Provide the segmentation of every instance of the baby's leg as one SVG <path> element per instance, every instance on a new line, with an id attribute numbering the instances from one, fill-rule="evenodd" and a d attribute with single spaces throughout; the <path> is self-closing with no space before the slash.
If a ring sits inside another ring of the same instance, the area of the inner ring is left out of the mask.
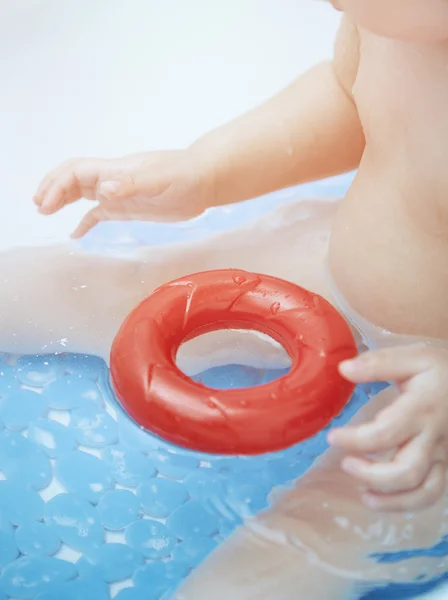
<path id="1" fill-rule="evenodd" d="M 440 540 L 445 530 L 447 496 L 430 509 L 414 515 L 375 513 L 366 508 L 360 500 L 362 489 L 353 478 L 340 471 L 341 452 L 329 450 L 312 470 L 298 481 L 293 490 L 280 492 L 273 496 L 271 509 L 249 521 L 232 535 L 188 578 L 175 597 L 176 600 L 228 600 L 296 600 L 300 598 L 322 600 L 352 597 L 357 588 L 381 584 L 390 581 L 404 581 L 411 582 L 423 574 L 433 578 L 447 569 L 446 561 L 439 558 L 417 558 L 398 563 L 377 563 L 369 557 L 372 553 L 394 552 L 407 549 L 431 547 Z M 354 418 L 359 421 L 367 419 L 393 399 L 396 390 L 390 388 L 377 397 Z"/>
<path id="2" fill-rule="evenodd" d="M 346 600 L 351 588 L 351 582 L 322 569 L 316 564 L 309 560 L 304 550 L 295 547 L 282 540 L 282 535 L 279 540 L 266 538 L 253 532 L 248 528 L 239 529 L 207 559 L 204 565 L 190 575 L 185 584 L 174 596 L 173 600 L 331 600 Z"/>
<path id="3" fill-rule="evenodd" d="M 18 353 L 82 352 L 100 355 L 107 359 L 113 338 L 127 314 L 159 285 L 181 276 L 203 270 L 234 267 L 269 274 L 292 281 L 328 297 L 324 266 L 331 223 L 337 205 L 333 202 L 309 201 L 297 201 L 280 207 L 256 221 L 231 232 L 218 233 L 203 240 L 170 246 L 147 248 L 131 259 L 123 259 L 80 252 L 75 245 L 70 244 L 54 247 L 13 249 L 0 255 L 0 280 L 3 284 L 0 302 L 0 350 Z M 253 344 L 259 344 L 258 338 L 254 338 Z M 201 352 L 208 354 L 204 347 Z"/>

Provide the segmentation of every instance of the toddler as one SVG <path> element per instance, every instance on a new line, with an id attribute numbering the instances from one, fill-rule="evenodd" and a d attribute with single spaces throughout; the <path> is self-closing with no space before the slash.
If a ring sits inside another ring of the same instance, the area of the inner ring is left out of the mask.
<path id="1" fill-rule="evenodd" d="M 35 250 L 15 250 L 0 257 L 5 281 L 2 316 L 2 347 L 21 353 L 65 350 L 99 354 L 107 359 L 112 340 L 127 313 L 158 285 L 186 273 L 232 266 L 285 278 L 322 295 L 335 304 L 370 350 L 340 366 L 342 375 L 354 382 L 393 381 L 396 385 L 377 397 L 352 425 L 329 433 L 332 448 L 292 490 L 277 494 L 270 510 L 249 521 L 214 552 L 178 592 L 177 599 L 279 600 L 345 598 L 356 582 L 403 580 L 445 572 L 445 562 L 431 558 L 378 565 L 368 556 L 374 552 L 431 545 L 445 533 L 448 402 L 448 322 L 445 303 L 448 291 L 448 172 L 445 165 L 448 144 L 448 7 L 446 0 L 339 0 L 333 5 L 344 12 L 332 62 L 319 64 L 261 107 L 197 140 L 188 150 L 146 153 L 118 159 L 74 159 L 47 174 L 34 200 L 42 214 L 51 214 L 82 197 L 97 201 L 73 234 L 81 237 L 100 221 L 130 219 L 176 221 L 193 218 L 209 207 L 237 202 L 296 184 L 359 168 L 353 184 L 342 202 L 290 202 L 252 224 L 190 244 L 143 250 L 129 259 L 85 255 L 69 245 Z M 32 320 L 23 326 L 31 297 L 34 304 Z"/>

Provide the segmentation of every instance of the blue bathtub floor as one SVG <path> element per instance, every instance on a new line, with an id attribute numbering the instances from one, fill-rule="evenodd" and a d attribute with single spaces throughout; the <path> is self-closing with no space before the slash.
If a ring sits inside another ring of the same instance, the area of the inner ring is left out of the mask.
<path id="1" fill-rule="evenodd" d="M 70 355 L 23 357 L 16 359 L 4 355 L 0 357 L 0 600 L 110 600 L 167 600 L 182 579 L 248 515 L 256 513 L 267 506 L 267 497 L 274 486 L 290 483 L 305 472 L 326 448 L 325 432 L 294 448 L 263 458 L 221 458 L 176 450 L 140 429 L 128 419 L 116 402 L 109 385 L 107 368 L 101 360 L 93 357 Z M 230 366 L 206 371 L 196 379 L 214 387 L 259 385 L 280 374 L 244 367 Z M 392 587 L 365 595 L 365 599 L 414 597 L 429 586 Z M 339 422 L 344 422 L 377 390 L 360 386 Z"/>

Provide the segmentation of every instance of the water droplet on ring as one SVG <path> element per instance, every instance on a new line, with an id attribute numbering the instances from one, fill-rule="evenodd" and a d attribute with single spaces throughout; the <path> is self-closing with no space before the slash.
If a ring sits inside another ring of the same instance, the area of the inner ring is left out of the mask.
<path id="1" fill-rule="evenodd" d="M 233 280 L 236 284 L 240 285 L 244 283 L 246 280 L 246 278 L 244 276 L 240 275 L 235 275 L 234 277 L 233 275 Z"/>
<path id="2" fill-rule="evenodd" d="M 277 314 L 279 311 L 281 306 L 279 302 L 276 302 L 271 305 L 270 310 L 273 315 Z"/>

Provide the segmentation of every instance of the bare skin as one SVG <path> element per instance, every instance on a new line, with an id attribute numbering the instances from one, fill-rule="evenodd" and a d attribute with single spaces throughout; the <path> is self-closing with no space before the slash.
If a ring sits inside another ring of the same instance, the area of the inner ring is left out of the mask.
<path id="1" fill-rule="evenodd" d="M 430 547 L 438 541 L 448 525 L 445 514 L 448 498 L 447 493 L 429 509 L 417 514 L 378 513 L 366 510 L 360 499 L 362 486 L 354 484 L 354 479 L 342 472 L 339 467 L 341 455 L 337 450 L 329 450 L 314 467 L 297 482 L 294 490 L 278 493 L 274 498 L 273 508 L 250 521 L 216 549 L 211 556 L 190 575 L 175 595 L 173 600 L 224 600 L 228 598 L 244 600 L 298 600 L 303 598 L 315 600 L 344 600 L 356 598 L 369 588 L 387 582 L 411 582 L 422 575 L 431 578 L 444 573 L 448 565 L 445 559 L 420 557 L 382 565 L 369 558 L 369 553 L 401 551 L 417 547 Z M 395 392 L 391 389 L 375 397 L 371 403 L 359 412 L 353 421 L 360 422 L 370 418 L 393 400 Z"/>
<path id="2" fill-rule="evenodd" d="M 325 273 L 329 236 L 339 203 L 324 201 L 300 201 L 279 207 L 275 212 L 233 232 L 231 247 L 227 232 L 193 244 L 158 248 L 156 253 L 144 250 L 136 259 L 121 259 L 80 254 L 71 247 L 43 248 L 30 252 L 26 249 L 1 256 L 2 275 L 7 279 L 5 303 L 11 310 L 2 319 L 2 342 L 8 351 L 35 353 L 53 351 L 90 352 L 108 359 L 111 341 L 126 314 L 155 287 L 186 272 L 235 264 L 247 270 L 260 271 L 291 280 L 332 299 Z M 369 553 L 432 546 L 448 531 L 444 516 L 448 498 L 444 496 L 437 501 L 438 487 L 430 480 L 425 489 L 434 506 L 422 513 L 413 515 L 396 513 L 379 514 L 368 509 L 360 499 L 365 487 L 339 469 L 343 452 L 330 449 L 309 474 L 299 480 L 291 491 L 272 496 L 272 509 L 247 523 L 218 548 L 187 580 L 175 596 L 176 600 L 234 598 L 238 600 L 295 600 L 298 591 L 313 599 L 344 598 L 357 589 L 387 581 L 409 581 L 427 571 L 432 576 L 445 570 L 445 562 L 438 559 L 412 560 L 393 568 L 379 568 L 368 557 Z M 283 367 L 282 358 L 256 338 L 249 338 L 239 359 L 251 365 L 251 357 L 264 355 L 269 367 Z M 199 371 L 202 363 L 210 366 L 210 356 L 217 346 L 210 340 L 210 346 L 201 345 L 184 354 L 180 363 Z M 395 397 L 394 390 L 379 396 L 356 417 L 357 422 L 367 421 Z M 269 243 L 272 248 L 267 258 L 258 249 Z M 286 259 L 292 252 L 298 258 L 293 262 Z M 33 294 L 33 309 L 29 306 L 31 290 Z M 211 359 L 219 364 L 219 355 Z M 98 285 L 104 293 L 98 296 Z"/>
<path id="3" fill-rule="evenodd" d="M 446 201 L 448 177 L 444 168 L 444 152 L 448 123 L 445 112 L 448 101 L 448 86 L 445 74 L 448 67 L 448 40 L 431 46 L 411 45 L 395 40 L 382 39 L 365 30 L 361 36 L 362 57 L 354 88 L 354 98 L 363 122 L 367 143 L 357 178 L 342 204 L 333 228 L 330 255 L 332 272 L 349 303 L 368 319 L 394 332 L 448 339 L 448 322 L 443 300 L 448 292 L 448 207 Z M 381 289 L 375 285 L 376 280 L 382 282 Z M 388 69 L 382 68 L 387 60 Z"/>
<path id="4" fill-rule="evenodd" d="M 329 299 L 331 295 L 325 275 L 325 264 L 332 221 L 338 204 L 331 201 L 302 201 L 280 206 L 275 212 L 229 233 L 225 232 L 200 241 L 148 249 L 141 249 L 131 258 L 121 258 L 83 253 L 72 244 L 31 249 L 15 249 L 0 255 L 0 271 L 4 287 L 2 302 L 5 308 L 0 314 L 1 349 L 15 353 L 84 352 L 98 355 L 108 361 L 112 341 L 127 314 L 159 285 L 190 273 L 205 270 L 232 267 L 268 274 L 286 279 L 313 290 Z M 268 246 L 272 248 L 268 255 L 259 252 L 259 248 Z M 295 261 L 288 260 L 288 256 L 297 256 Z"/>
<path id="5" fill-rule="evenodd" d="M 268 103 L 234 123 L 205 136 L 186 152 L 148 154 L 115 161 L 81 159 L 69 162 L 46 176 L 34 200 L 42 212 L 48 214 L 83 196 L 99 202 L 75 232 L 79 237 L 101 220 L 124 218 L 179 220 L 201 213 L 207 206 L 221 205 L 360 166 L 356 181 L 341 205 L 293 203 L 230 236 L 221 234 L 195 244 L 145 252 L 129 262 L 70 253 L 70 248 L 46 249 L 32 258 L 22 251 L 23 271 L 12 270 L 12 255 L 1 257 L 9 285 L 5 305 L 3 330 L 5 350 L 38 352 L 64 339 L 64 350 L 89 351 L 106 357 L 113 336 L 126 313 L 158 284 L 188 272 L 232 266 L 269 273 L 292 281 L 331 298 L 325 276 L 328 241 L 331 270 L 340 290 L 355 310 L 375 324 L 397 333 L 448 340 L 445 300 L 448 289 L 448 218 L 445 165 L 447 129 L 448 6 L 440 0 L 382 1 L 339 0 L 339 8 L 347 11 L 336 45 L 334 62 L 316 67 Z M 441 350 L 419 349 L 369 356 L 344 374 L 355 381 L 381 379 L 386 373 L 400 384 L 399 394 L 378 396 L 370 411 L 360 416 L 372 422 L 335 433 L 334 447 L 310 475 L 273 503 L 273 508 L 230 538 L 188 581 L 178 598 L 232 597 L 236 600 L 262 599 L 292 600 L 302 593 L 313 599 L 345 597 L 355 581 L 414 578 L 423 563 L 410 563 L 408 572 L 377 572 L 367 553 L 384 550 L 388 532 L 403 529 L 407 515 L 390 513 L 382 517 L 388 525 L 379 535 L 360 535 L 380 518 L 363 504 L 364 495 L 381 510 L 408 510 L 430 505 L 408 539 L 410 547 L 431 545 L 444 533 L 446 438 L 447 355 Z M 332 540 L 341 538 L 347 561 L 342 565 L 324 553 Z M 354 457 L 377 451 L 393 451 L 380 468 L 375 461 Z M 391 419 L 387 409 L 403 405 L 410 429 L 400 429 L 403 419 Z M 435 559 L 427 559 L 428 572 L 433 575 L 446 568 Z M 332 496 L 326 520 L 316 500 Z M 30 328 L 24 328 L 31 295 L 35 302 Z M 344 451 L 353 455 L 351 464 L 343 461 Z M 394 452 L 403 442 L 406 452 Z M 348 474 L 338 469 L 342 459 Z M 350 516 L 348 526 L 338 518 Z M 37 280 L 43 291 L 35 294 Z M 372 438 L 382 443 L 369 447 Z M 397 547 L 407 545 L 401 536 Z M 50 306 L 48 288 L 53 292 Z"/>

